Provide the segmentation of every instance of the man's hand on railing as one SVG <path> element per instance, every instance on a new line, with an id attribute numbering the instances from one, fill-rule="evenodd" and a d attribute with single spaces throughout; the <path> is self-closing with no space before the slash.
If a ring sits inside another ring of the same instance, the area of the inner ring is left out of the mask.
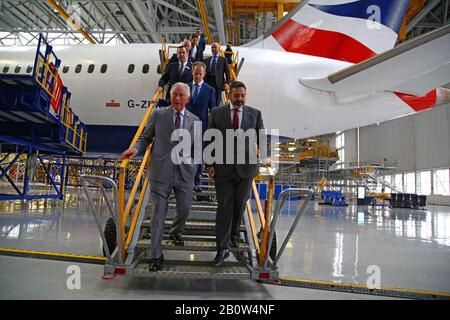
<path id="1" fill-rule="evenodd" d="M 163 91 L 163 87 L 158 86 L 155 90 L 155 93 L 161 93 Z"/>
<path id="2" fill-rule="evenodd" d="M 263 157 L 262 162 L 265 167 L 272 167 L 272 163 L 270 158 L 264 158 Z"/>
<path id="3" fill-rule="evenodd" d="M 133 158 L 137 155 L 138 151 L 137 152 L 136 148 L 130 148 L 126 150 L 121 154 L 120 160 L 122 160 L 126 158 L 132 159 Z"/>
<path id="4" fill-rule="evenodd" d="M 214 167 L 210 166 L 209 165 L 206 169 L 209 177 L 212 178 L 213 178 L 215 174 L 215 170 Z"/>

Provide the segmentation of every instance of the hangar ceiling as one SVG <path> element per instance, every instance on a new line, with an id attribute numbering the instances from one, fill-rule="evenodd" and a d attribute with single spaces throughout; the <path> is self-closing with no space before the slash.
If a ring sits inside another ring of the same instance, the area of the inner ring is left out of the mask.
<path id="1" fill-rule="evenodd" d="M 89 1 L 67 0 L 60 1 L 46 0 L 0 0 L 0 45 L 35 45 L 39 33 L 43 32 L 53 44 L 71 45 L 89 43 L 88 39 L 76 29 L 72 23 L 68 23 L 55 6 L 59 6 L 65 12 L 83 29 L 93 42 L 106 44 L 160 42 L 163 36 L 169 42 L 181 42 L 183 38 L 192 34 L 198 26 L 203 29 L 206 21 L 211 40 L 223 42 L 229 41 L 236 45 L 243 44 L 260 36 L 302 0 L 93 0 Z M 415 37 L 447 24 L 450 22 L 449 12 L 450 0 L 411 0 L 409 10 L 400 35 L 401 40 Z"/>

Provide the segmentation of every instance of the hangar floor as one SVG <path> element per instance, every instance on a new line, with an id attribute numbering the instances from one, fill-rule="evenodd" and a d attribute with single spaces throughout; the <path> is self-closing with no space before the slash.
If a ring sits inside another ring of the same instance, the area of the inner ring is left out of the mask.
<path id="1" fill-rule="evenodd" d="M 301 220 L 279 264 L 280 274 L 285 277 L 356 284 L 365 284 L 375 269 L 380 270 L 382 287 L 450 292 L 450 207 L 428 206 L 426 210 L 368 208 L 353 206 L 335 208 L 311 203 Z M 298 288 L 281 287 L 240 280 L 169 280 L 134 279 L 120 276 L 108 281 L 101 279 L 103 269 L 100 265 L 79 264 L 81 271 L 81 290 L 70 290 L 66 289 L 67 267 L 74 263 L 0 256 L 0 299 L 190 299 L 387 299 L 383 297 Z M 0 247 L 7 248 L 61 252 L 96 256 L 101 255 L 101 242 L 93 216 L 89 213 L 87 202 L 79 189 L 69 189 L 63 207 L 58 210 L 47 201 L 34 201 L 24 209 L 19 202 L 0 202 Z M 293 220 L 298 203 L 292 201 L 287 203 L 279 220 L 277 232 L 279 238 L 284 238 Z M 206 259 L 214 259 L 214 253 L 202 253 Z M 102 214 L 103 219 L 107 219 L 106 209 Z"/>

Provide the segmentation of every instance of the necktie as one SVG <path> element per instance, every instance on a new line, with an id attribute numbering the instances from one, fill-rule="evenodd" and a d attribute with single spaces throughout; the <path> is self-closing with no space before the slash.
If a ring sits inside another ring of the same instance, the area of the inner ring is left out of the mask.
<path id="1" fill-rule="evenodd" d="M 176 112 L 175 127 L 176 129 L 180 129 L 181 125 L 181 121 L 180 112 Z"/>
<path id="2" fill-rule="evenodd" d="M 234 110 L 233 121 L 233 126 L 234 130 L 235 130 L 239 129 L 239 117 L 238 115 L 239 109 L 237 108 L 232 109 Z"/>
<path id="3" fill-rule="evenodd" d="M 183 71 L 183 63 L 180 63 L 178 71 L 179 73 L 179 79 L 183 78 L 182 77 Z"/>
<path id="4" fill-rule="evenodd" d="M 199 86 L 198 84 L 194 84 L 195 89 L 194 90 L 192 97 L 192 103 L 195 103 L 197 98 L 198 98 L 199 92 Z"/>
<path id="5" fill-rule="evenodd" d="M 210 70 L 210 74 L 214 75 L 216 70 L 216 68 L 217 56 L 213 56 L 213 58 L 211 64 Z"/>

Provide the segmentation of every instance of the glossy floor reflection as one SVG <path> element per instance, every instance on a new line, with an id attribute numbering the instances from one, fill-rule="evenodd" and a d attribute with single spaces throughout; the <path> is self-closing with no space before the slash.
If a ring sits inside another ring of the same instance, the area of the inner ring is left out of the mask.
<path id="1" fill-rule="evenodd" d="M 387 209 L 370 209 L 354 206 L 335 208 L 312 203 L 300 221 L 279 263 L 280 275 L 305 279 L 365 284 L 374 271 L 381 273 L 381 286 L 399 288 L 450 292 L 450 207 L 429 206 L 426 210 Z M 101 255 L 101 243 L 95 221 L 88 209 L 87 202 L 80 189 L 69 189 L 63 207 L 57 208 L 49 201 L 37 200 L 24 207 L 18 202 L 0 202 L 0 247 L 62 252 L 89 255 Z M 248 281 L 236 281 L 234 286 L 222 281 L 202 282 L 195 284 L 185 281 L 176 285 L 169 281 L 139 283 L 132 279 L 116 279 L 110 282 L 100 280 L 102 267 L 80 264 L 83 272 L 89 280 L 86 284 L 85 297 L 103 298 L 160 298 L 176 296 L 183 298 L 189 294 L 191 298 L 288 299 L 322 298 L 327 299 L 350 299 L 379 298 L 375 297 L 305 289 L 268 286 Z M 77 294 L 65 292 L 65 282 L 57 282 L 68 277 L 64 270 L 70 263 L 7 257 L 0 257 L 0 298 L 77 298 Z M 279 247 L 290 227 L 300 204 L 296 201 L 287 202 L 280 216 L 277 229 Z M 97 194 L 94 198 L 97 204 L 102 207 L 101 218 L 105 221 L 109 214 L 106 210 L 106 205 Z M 215 253 L 203 253 L 199 255 L 189 255 L 189 259 L 212 259 Z M 55 285 L 42 291 L 40 287 L 47 282 Z M 22 279 L 27 279 L 28 284 L 22 283 Z M 231 291 L 221 290 L 229 286 Z M 40 279 L 31 279 L 38 274 Z M 59 297 L 58 290 L 64 291 Z"/>

